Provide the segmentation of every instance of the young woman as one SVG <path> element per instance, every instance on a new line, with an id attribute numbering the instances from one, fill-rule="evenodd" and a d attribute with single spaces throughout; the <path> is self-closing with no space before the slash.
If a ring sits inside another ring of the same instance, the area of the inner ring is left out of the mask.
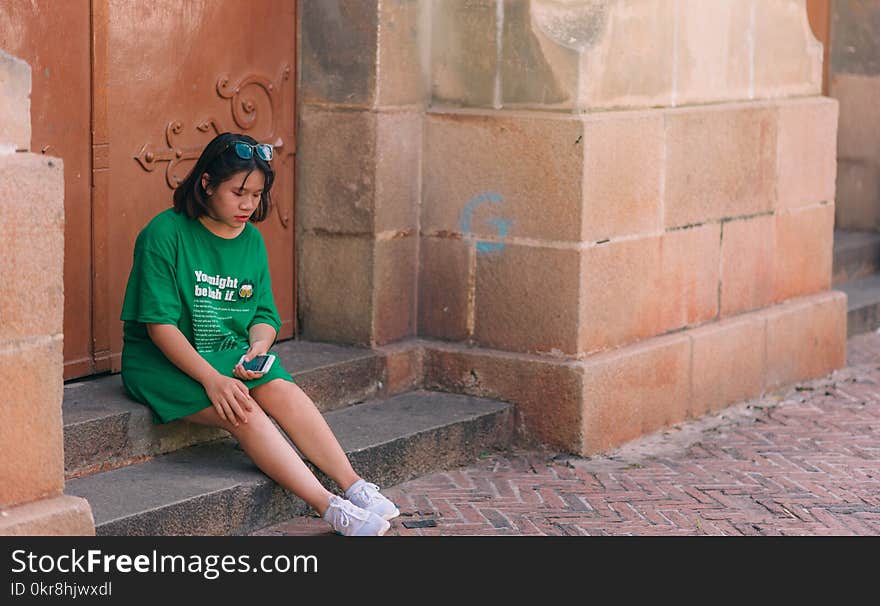
<path id="1" fill-rule="evenodd" d="M 138 235 L 121 315 L 125 327 L 121 378 L 130 396 L 151 408 L 156 422 L 165 423 L 178 419 L 227 429 L 262 471 L 315 508 L 341 535 L 383 535 L 400 511 L 372 485 L 358 476 L 321 414 L 277 359 L 265 373 L 246 370 L 240 362 L 268 353 L 281 326 L 271 288 L 267 254 L 261 233 L 250 223 L 265 220 L 271 209 L 270 192 L 274 179 L 272 147 L 243 134 L 222 133 L 208 144 L 189 175 L 173 194 L 174 206 L 156 215 Z M 274 418 L 304 455 L 345 490 L 345 500 L 325 489 L 268 417 Z"/>

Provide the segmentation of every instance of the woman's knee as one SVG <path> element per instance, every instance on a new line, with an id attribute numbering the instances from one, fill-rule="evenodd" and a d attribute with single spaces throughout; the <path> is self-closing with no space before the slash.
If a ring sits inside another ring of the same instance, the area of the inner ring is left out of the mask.
<path id="1" fill-rule="evenodd" d="M 257 402 L 252 399 L 250 403 L 252 407 L 250 411 L 242 408 L 246 422 L 236 416 L 237 426 L 229 420 L 222 418 L 213 406 L 208 407 L 199 412 L 184 418 L 184 420 L 200 424 L 213 426 L 221 428 L 235 435 L 240 431 L 249 431 L 260 427 L 266 423 L 270 423 L 265 411 L 261 408 Z"/>

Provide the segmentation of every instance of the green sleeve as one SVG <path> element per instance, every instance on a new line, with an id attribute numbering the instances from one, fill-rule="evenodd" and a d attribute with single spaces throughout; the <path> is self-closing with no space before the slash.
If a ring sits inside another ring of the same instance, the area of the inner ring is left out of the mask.
<path id="1" fill-rule="evenodd" d="M 135 244 L 132 267 L 127 285 L 120 319 L 124 321 L 177 325 L 181 315 L 182 307 L 178 290 L 174 259 L 176 254 L 175 246 L 171 238 L 157 238 L 145 231 L 140 234 Z"/>
<path id="2" fill-rule="evenodd" d="M 281 325 L 281 321 L 275 305 L 272 289 L 271 278 L 268 265 L 268 258 L 264 245 L 261 246 L 262 258 L 261 268 L 258 279 L 257 308 L 254 316 L 248 326 L 248 331 L 255 324 L 264 323 L 273 326 L 277 334 L 280 330 Z"/>

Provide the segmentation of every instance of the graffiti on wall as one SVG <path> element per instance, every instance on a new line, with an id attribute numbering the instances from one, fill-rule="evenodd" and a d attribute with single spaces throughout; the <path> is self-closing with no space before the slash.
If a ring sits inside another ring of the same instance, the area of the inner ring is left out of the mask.
<path id="1" fill-rule="evenodd" d="M 499 205 L 504 203 L 503 197 L 498 192 L 484 192 L 470 199 L 461 213 L 460 226 L 461 233 L 465 235 L 471 234 L 471 227 L 475 211 L 478 206 L 488 203 Z M 495 227 L 499 238 L 503 240 L 507 237 L 511 220 L 499 217 L 492 217 L 486 221 Z M 477 253 L 489 253 L 502 251 L 506 245 L 504 241 L 496 242 L 478 241 L 476 245 Z"/>

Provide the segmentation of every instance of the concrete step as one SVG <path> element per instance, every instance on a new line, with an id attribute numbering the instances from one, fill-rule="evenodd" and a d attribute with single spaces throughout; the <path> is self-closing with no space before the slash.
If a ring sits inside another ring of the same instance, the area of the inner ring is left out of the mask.
<path id="1" fill-rule="evenodd" d="M 64 493 L 86 498 L 91 505 L 98 535 L 242 535 L 293 516 L 306 515 L 312 511 L 306 504 L 261 473 L 231 439 L 227 438 L 210 443 L 193 446 L 143 462 L 68 480 Z M 470 464 L 483 452 L 510 447 L 513 436 L 513 405 L 489 399 L 432 391 L 416 390 L 406 393 L 325 413 L 325 417 L 359 474 L 384 488 L 429 472 Z M 317 475 L 330 491 L 340 492 L 322 473 Z"/>
<path id="2" fill-rule="evenodd" d="M 225 436 L 225 432 L 181 422 L 159 425 L 153 424 L 150 410 L 127 396 L 119 374 L 65 384 L 63 401 L 65 474 L 69 478 L 119 466 Z M 387 359 L 382 352 L 366 348 L 304 341 L 290 340 L 277 345 L 274 350 L 298 384 L 313 400 L 322 412 L 338 409 L 380 395 L 391 395 L 385 382 Z M 406 347 L 397 347 L 406 355 Z"/>
<path id="3" fill-rule="evenodd" d="M 837 285 L 871 275 L 880 271 L 880 233 L 873 231 L 861 231 L 837 229 L 834 231 L 832 284 Z"/>
<path id="4" fill-rule="evenodd" d="M 847 337 L 874 331 L 880 327 L 880 272 L 867 277 L 837 285 L 834 288 L 847 294 Z"/>

